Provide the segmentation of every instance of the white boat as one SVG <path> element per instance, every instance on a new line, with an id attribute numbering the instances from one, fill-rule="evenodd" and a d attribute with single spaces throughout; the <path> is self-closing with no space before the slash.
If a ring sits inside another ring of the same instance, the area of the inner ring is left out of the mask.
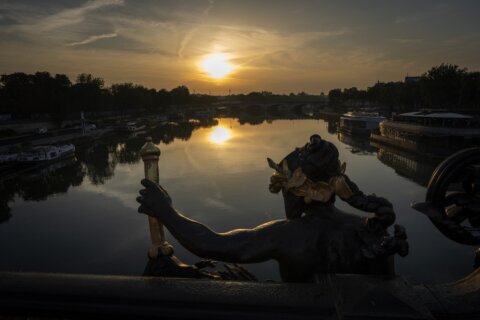
<path id="1" fill-rule="evenodd" d="M 338 127 L 338 131 L 342 133 L 351 135 L 360 136 L 369 136 L 372 131 L 379 128 L 379 123 L 385 120 L 386 118 L 377 114 L 379 113 L 355 112 L 348 112 L 340 117 L 340 123 Z"/>
<path id="2" fill-rule="evenodd" d="M 32 164 L 41 163 L 58 160 L 65 159 L 75 156 L 75 146 L 72 144 L 66 144 L 68 145 L 54 146 L 50 145 L 46 146 L 37 146 L 33 147 L 26 151 L 20 153 L 16 159 L 18 163 L 27 164 Z"/>

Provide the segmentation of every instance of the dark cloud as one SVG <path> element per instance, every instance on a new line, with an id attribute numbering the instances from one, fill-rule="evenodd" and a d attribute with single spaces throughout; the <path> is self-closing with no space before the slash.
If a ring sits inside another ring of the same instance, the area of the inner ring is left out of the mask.
<path id="1" fill-rule="evenodd" d="M 8 12 L 7 12 L 4 10 L 0 10 L 0 24 L 1 26 L 5 26 L 12 25 L 20 23 L 12 17 L 8 16 Z"/>

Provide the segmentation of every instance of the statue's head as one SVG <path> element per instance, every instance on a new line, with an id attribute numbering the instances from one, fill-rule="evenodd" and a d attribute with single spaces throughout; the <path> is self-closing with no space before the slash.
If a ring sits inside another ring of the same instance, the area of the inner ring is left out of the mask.
<path id="1" fill-rule="evenodd" d="M 336 177 L 342 174 L 346 167 L 340 164 L 338 149 L 331 143 L 323 139 L 317 134 L 310 136 L 310 142 L 301 148 L 297 148 L 277 164 L 273 160 L 268 159 L 269 166 L 275 170 L 271 178 L 271 182 L 269 188 L 272 193 L 282 192 L 284 199 L 286 214 L 287 218 L 292 219 L 298 217 L 306 210 L 308 206 L 315 202 L 329 203 L 334 197 L 334 189 L 331 185 L 332 178 Z"/>

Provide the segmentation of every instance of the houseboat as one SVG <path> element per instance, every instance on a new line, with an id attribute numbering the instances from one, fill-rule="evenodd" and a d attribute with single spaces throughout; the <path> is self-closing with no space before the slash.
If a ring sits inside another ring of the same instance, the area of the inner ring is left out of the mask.
<path id="1" fill-rule="evenodd" d="M 34 146 L 27 150 L 20 153 L 16 158 L 16 162 L 22 164 L 35 164 L 51 162 L 66 159 L 75 156 L 75 146 L 72 144 L 66 144 L 68 145 L 54 146 L 50 145 L 46 146 Z"/>
<path id="2" fill-rule="evenodd" d="M 450 112 L 428 111 L 419 111 L 415 112 L 404 113 L 394 116 L 392 120 L 385 120 L 380 123 L 379 132 L 373 132 L 370 140 L 380 143 L 389 145 L 409 151 L 416 152 L 437 154 L 440 152 L 446 155 L 450 154 L 455 151 L 480 144 L 480 124 L 478 119 L 468 115 Z"/>
<path id="3" fill-rule="evenodd" d="M 384 117 L 377 114 L 379 113 L 355 112 L 348 112 L 340 117 L 340 120 L 338 128 L 338 132 L 345 134 L 359 136 L 364 136 L 368 137 L 371 133 L 373 131 L 379 128 L 379 123 L 387 118 Z"/>

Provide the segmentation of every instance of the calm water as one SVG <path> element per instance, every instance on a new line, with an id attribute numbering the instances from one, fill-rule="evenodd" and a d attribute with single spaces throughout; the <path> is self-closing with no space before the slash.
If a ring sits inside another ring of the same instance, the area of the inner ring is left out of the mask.
<path id="1" fill-rule="evenodd" d="M 414 281 L 438 282 L 456 280 L 472 271 L 474 248 L 457 244 L 447 239 L 437 231 L 426 217 L 410 208 L 410 202 L 424 200 L 426 182 L 436 163 L 412 158 L 384 149 L 377 150 L 365 142 L 337 136 L 323 120 L 277 120 L 256 125 L 242 124 L 233 119 L 218 119 L 218 122 L 171 125 L 149 132 L 162 151 L 160 159 L 160 181 L 173 198 L 174 206 L 186 215 L 203 223 L 220 232 L 236 228 L 249 228 L 273 219 L 281 219 L 284 215 L 282 197 L 268 192 L 269 178 L 272 170 L 267 166 L 266 156 L 278 161 L 296 147 L 303 146 L 311 134 L 316 133 L 338 146 L 341 161 L 347 162 L 347 174 L 366 193 L 375 193 L 393 201 L 398 223 L 406 226 L 410 245 L 410 254 L 405 258 L 396 257 L 396 271 Z M 143 173 L 143 164 L 139 159 L 138 151 L 144 142 L 144 135 L 135 137 L 113 138 L 79 150 L 78 161 L 59 163 L 34 173 L 26 173 L 2 185 L 0 215 L 0 270 L 140 275 L 147 261 L 146 254 L 149 245 L 149 235 L 147 217 L 138 213 L 135 200 Z M 276 263 L 272 262 L 250 265 L 249 269 L 261 279 L 279 279 Z M 174 246 L 176 256 L 189 264 L 199 260 L 180 246 L 169 234 L 168 239 Z M 339 200 L 336 205 L 344 210 L 363 214 Z"/>

